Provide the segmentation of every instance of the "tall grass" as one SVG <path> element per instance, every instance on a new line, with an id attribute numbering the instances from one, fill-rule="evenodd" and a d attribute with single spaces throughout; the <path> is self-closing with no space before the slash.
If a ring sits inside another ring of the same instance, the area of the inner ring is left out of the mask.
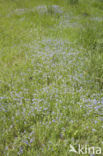
<path id="1" fill-rule="evenodd" d="M 102 16 L 103 12 L 101 8 L 92 4 L 98 1 L 95 0 L 88 0 L 70 1 L 68 0 L 68 4 L 74 4 L 72 5 L 67 5 L 67 0 L 62 1 L 58 0 L 40 0 L 36 1 L 32 0 L 27 0 L 23 1 L 19 0 L 14 1 L 10 0 L 6 1 L 0 0 L 0 156 L 15 156 L 19 155 L 28 156 L 68 156 L 66 155 L 74 156 L 74 153 L 70 153 L 70 144 L 77 148 L 79 144 L 84 145 L 99 147 L 103 148 L 103 137 L 102 114 L 103 94 L 102 90 L 103 68 L 103 35 L 102 24 L 103 26 Z"/>
<path id="2" fill-rule="evenodd" d="M 84 27 L 83 28 L 83 29 L 80 34 L 80 41 L 82 46 L 87 50 L 86 52 L 88 59 L 87 65 L 88 69 L 87 68 L 88 72 L 89 76 L 90 74 L 91 79 L 95 80 L 94 81 L 99 83 L 100 88 L 102 88 L 103 86 L 103 65 L 102 61 L 103 57 L 103 42 L 102 38 L 103 34 L 102 26 L 103 28 L 103 23 L 99 22 L 88 21 L 90 22 L 86 23 Z"/>
<path id="3" fill-rule="evenodd" d="M 68 4 L 73 4 L 71 5 L 75 4 L 78 4 L 79 0 L 67 0 Z"/>

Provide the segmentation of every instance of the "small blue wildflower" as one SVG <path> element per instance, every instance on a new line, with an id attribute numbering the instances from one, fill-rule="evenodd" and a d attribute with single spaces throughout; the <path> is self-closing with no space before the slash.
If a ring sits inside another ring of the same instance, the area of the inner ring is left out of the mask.
<path id="1" fill-rule="evenodd" d="M 52 122 L 56 122 L 55 121 L 53 118 Z"/>

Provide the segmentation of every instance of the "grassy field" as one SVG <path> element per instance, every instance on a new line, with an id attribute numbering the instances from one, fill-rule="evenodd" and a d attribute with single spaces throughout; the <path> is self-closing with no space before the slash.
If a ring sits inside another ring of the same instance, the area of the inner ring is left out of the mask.
<path id="1" fill-rule="evenodd" d="M 78 145 L 100 147 L 102 152 L 101 156 L 103 155 L 103 0 L 58 0 L 0 0 L 0 156 L 16 156 L 20 155 L 27 156 L 74 156 L 79 155 L 70 151 L 70 144 L 74 146 L 78 151 Z M 87 152 L 86 156 L 93 156 Z"/>

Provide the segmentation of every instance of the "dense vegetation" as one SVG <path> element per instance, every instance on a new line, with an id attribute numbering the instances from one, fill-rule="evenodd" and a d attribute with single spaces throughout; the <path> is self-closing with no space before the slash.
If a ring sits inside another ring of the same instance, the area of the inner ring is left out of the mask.
<path id="1" fill-rule="evenodd" d="M 18 155 L 29 156 L 71 156 L 77 154 L 69 153 L 70 144 L 77 148 L 79 144 L 84 145 L 101 147 L 103 153 L 103 124 L 102 126 L 103 118 L 103 0 L 37 0 L 0 0 L 0 156 L 14 156 Z"/>

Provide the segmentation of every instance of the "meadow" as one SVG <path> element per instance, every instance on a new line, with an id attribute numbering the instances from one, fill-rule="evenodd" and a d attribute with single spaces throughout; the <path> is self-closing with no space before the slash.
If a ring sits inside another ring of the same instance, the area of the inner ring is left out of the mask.
<path id="1" fill-rule="evenodd" d="M 70 149 L 70 145 L 73 145 L 77 151 L 78 149 L 78 145 L 100 147 L 102 151 L 101 156 L 103 155 L 103 0 L 37 0 L 0 0 L 0 156 L 70 156 L 76 156 L 77 154 L 69 151 Z M 95 156 L 92 154 L 86 153 L 85 156 Z M 83 155 L 81 152 L 79 155 Z"/>

